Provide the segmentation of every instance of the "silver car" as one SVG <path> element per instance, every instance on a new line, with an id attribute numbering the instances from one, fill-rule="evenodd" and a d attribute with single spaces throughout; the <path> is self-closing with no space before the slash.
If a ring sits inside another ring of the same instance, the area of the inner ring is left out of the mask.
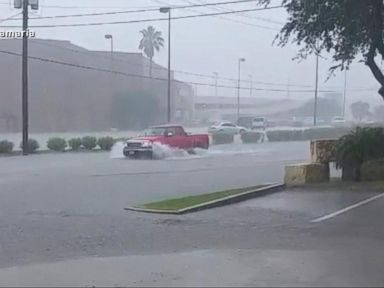
<path id="1" fill-rule="evenodd" d="M 218 122 L 218 123 L 209 127 L 208 130 L 209 133 L 215 133 L 220 132 L 228 134 L 240 134 L 247 131 L 247 128 L 240 126 L 234 124 L 230 122 Z"/>

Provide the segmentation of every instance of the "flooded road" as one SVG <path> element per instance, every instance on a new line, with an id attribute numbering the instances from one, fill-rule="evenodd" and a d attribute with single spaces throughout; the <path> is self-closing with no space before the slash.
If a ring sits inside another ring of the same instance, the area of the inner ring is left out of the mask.
<path id="1" fill-rule="evenodd" d="M 305 142 L 238 144 L 213 146 L 209 151 L 198 151 L 197 155 L 171 153 L 162 160 L 131 160 L 114 156 L 113 152 L 42 154 L 25 157 L 5 157 L 0 160 L 0 285 L 19 286 L 27 283 L 46 286 L 58 283 L 63 286 L 148 286 L 155 285 L 170 286 L 210 284 L 218 286 L 257 286 L 290 284 L 294 286 L 325 285 L 344 286 L 353 283 L 374 284 L 384 280 L 376 271 L 384 258 L 377 253 L 384 238 L 374 219 L 382 219 L 382 199 L 372 204 L 324 223 L 314 224 L 311 220 L 376 195 L 355 191 L 343 193 L 316 191 L 283 192 L 233 205 L 180 216 L 153 215 L 124 211 L 125 207 L 149 201 L 239 187 L 282 181 L 285 164 L 307 161 L 309 157 L 309 143 Z M 371 262 L 367 257 L 377 257 L 370 273 L 358 274 L 363 264 L 368 267 Z M 370 219 L 363 211 L 376 212 Z M 368 248 L 361 253 L 362 245 Z M 102 269 L 106 276 L 99 276 Z"/>

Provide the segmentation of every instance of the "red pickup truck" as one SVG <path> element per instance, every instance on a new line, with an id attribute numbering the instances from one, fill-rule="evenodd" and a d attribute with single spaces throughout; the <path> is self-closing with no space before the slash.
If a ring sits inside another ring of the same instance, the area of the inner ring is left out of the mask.
<path id="1" fill-rule="evenodd" d="M 144 131 L 137 137 L 128 140 L 124 146 L 123 153 L 126 157 L 133 158 L 147 157 L 152 158 L 154 157 L 152 148 L 155 143 L 166 145 L 173 148 L 183 149 L 191 153 L 196 148 L 209 149 L 209 137 L 207 134 L 195 135 L 191 135 L 187 134 L 182 126 L 178 125 L 160 125 L 158 126 L 154 126 Z"/>

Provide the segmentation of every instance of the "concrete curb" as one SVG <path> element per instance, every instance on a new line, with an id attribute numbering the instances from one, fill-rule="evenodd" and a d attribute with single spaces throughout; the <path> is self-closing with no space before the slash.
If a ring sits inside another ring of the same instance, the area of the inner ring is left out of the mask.
<path id="1" fill-rule="evenodd" d="M 148 213 L 165 214 L 179 215 L 198 211 L 222 206 L 236 203 L 247 200 L 253 198 L 264 196 L 270 194 L 281 191 L 285 188 L 285 184 L 268 184 L 264 187 L 260 188 L 225 197 L 220 199 L 210 201 L 178 210 L 161 210 L 149 209 L 134 207 L 127 207 L 123 210 Z"/>

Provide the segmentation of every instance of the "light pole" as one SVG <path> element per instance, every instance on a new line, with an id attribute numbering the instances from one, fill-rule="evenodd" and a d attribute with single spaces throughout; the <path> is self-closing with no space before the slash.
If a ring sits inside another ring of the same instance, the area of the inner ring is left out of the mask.
<path id="1" fill-rule="evenodd" d="M 111 59 L 110 57 L 111 62 L 110 67 L 111 65 L 110 85 L 110 89 L 111 93 L 112 93 L 114 85 L 113 86 L 114 72 L 114 47 L 113 36 L 110 34 L 106 34 L 105 37 L 105 39 L 110 40 L 110 53 Z"/>
<path id="2" fill-rule="evenodd" d="M 253 77 L 250 73 L 249 77 L 250 81 L 250 97 L 252 97 L 253 93 L 252 89 L 253 91 Z"/>
<path id="3" fill-rule="evenodd" d="M 161 7 L 159 11 L 162 13 L 168 13 L 168 83 L 167 112 L 167 118 L 168 124 L 171 120 L 171 8 L 169 7 Z"/>
<path id="4" fill-rule="evenodd" d="M 239 120 L 240 114 L 240 92 L 241 70 L 241 63 L 244 62 L 245 62 L 245 58 L 239 58 L 238 61 L 238 79 L 237 96 L 237 121 Z"/>
<path id="5" fill-rule="evenodd" d="M 215 77 L 215 97 L 219 96 L 218 95 L 218 72 L 213 72 L 213 73 Z"/>
<path id="6" fill-rule="evenodd" d="M 110 34 L 106 34 L 105 37 L 105 39 L 109 39 L 110 41 L 111 49 L 110 47 L 111 55 L 112 57 L 113 55 L 114 49 L 113 40 L 113 36 Z"/>
<path id="7" fill-rule="evenodd" d="M 317 124 L 317 114 L 318 90 L 318 79 L 319 61 L 319 56 L 317 52 L 316 57 L 316 64 L 315 81 L 315 91 L 314 108 L 314 126 L 318 125 Z"/>

